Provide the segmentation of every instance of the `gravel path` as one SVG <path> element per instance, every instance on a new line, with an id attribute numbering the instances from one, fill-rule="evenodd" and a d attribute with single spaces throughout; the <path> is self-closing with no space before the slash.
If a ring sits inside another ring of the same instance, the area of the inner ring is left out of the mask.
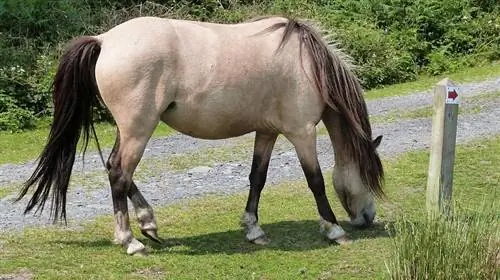
<path id="1" fill-rule="evenodd" d="M 220 163 L 211 167 L 201 166 L 185 171 L 174 171 L 160 169 L 150 177 L 142 176 L 138 184 L 145 197 L 155 206 L 164 205 L 180 199 L 195 197 L 211 193 L 220 194 L 228 194 L 248 189 L 248 175 L 250 171 L 251 157 L 247 156 L 237 161 Z M 96 153 L 89 153 L 85 158 L 85 166 L 79 159 L 75 165 L 74 174 L 83 178 L 72 185 L 68 193 L 67 211 L 70 225 L 77 225 L 79 221 L 86 221 L 100 215 L 113 213 L 109 187 L 101 162 Z M 374 135 L 385 135 L 379 150 L 383 158 L 391 157 L 412 150 L 427 148 L 429 144 L 431 131 L 431 120 L 424 118 L 373 125 Z M 253 138 L 252 134 L 233 139 L 212 141 L 201 140 L 178 134 L 169 137 L 150 140 L 142 162 L 165 159 L 172 155 L 193 152 L 203 148 L 229 146 L 247 142 Z M 457 142 L 462 143 L 479 138 L 500 134 L 500 98 L 486 100 L 489 104 L 478 114 L 459 116 L 458 138 Z M 269 167 L 268 184 L 274 184 L 304 177 L 293 149 L 288 142 L 280 137 Z M 13 230 L 21 230 L 27 226 L 40 226 L 51 225 L 46 212 L 41 218 L 30 215 L 23 216 L 22 211 L 28 199 L 12 204 L 13 194 L 0 199 L 0 231 Z M 432 104 L 432 95 L 428 92 L 420 92 L 411 95 L 368 101 L 370 115 L 383 115 L 395 110 L 408 110 Z M 23 164 L 12 164 L 0 165 L 0 188 L 18 185 L 30 175 L 34 167 L 33 161 Z M 468 97 L 486 94 L 500 90 L 500 78 L 481 82 L 461 85 L 463 96 L 462 102 L 466 102 Z M 320 163 L 324 171 L 330 170 L 333 162 L 333 154 L 329 138 L 321 135 L 318 139 L 318 152 L 320 156 Z M 106 156 L 110 150 L 105 150 Z M 89 188 L 89 181 L 93 186 Z"/>

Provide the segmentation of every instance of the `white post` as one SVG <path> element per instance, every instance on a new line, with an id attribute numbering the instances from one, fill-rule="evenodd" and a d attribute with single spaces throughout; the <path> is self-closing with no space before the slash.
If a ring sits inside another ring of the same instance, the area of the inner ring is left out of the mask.
<path id="1" fill-rule="evenodd" d="M 452 194 L 453 172 L 455 152 L 459 96 L 458 89 L 452 81 L 447 78 L 437 83 L 434 89 L 434 110 L 432 126 L 431 148 L 429 164 L 426 198 L 426 205 L 428 213 L 432 215 L 442 212 L 446 213 L 450 210 L 450 206 Z"/>

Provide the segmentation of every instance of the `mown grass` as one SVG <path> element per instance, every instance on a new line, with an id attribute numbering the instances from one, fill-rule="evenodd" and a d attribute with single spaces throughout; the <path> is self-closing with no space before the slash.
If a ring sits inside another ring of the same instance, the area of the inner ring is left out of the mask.
<path id="1" fill-rule="evenodd" d="M 389 123 L 403 120 L 423 118 L 431 118 L 433 113 L 433 109 L 430 105 L 407 110 L 394 110 L 389 112 L 385 114 L 373 116 L 369 119 L 373 123 Z M 500 100 L 500 91 L 486 94 L 464 98 L 462 100 L 459 106 L 459 115 L 468 115 L 480 113 L 484 111 L 484 108 L 490 106 L 487 102 L 498 100 Z"/>
<path id="2" fill-rule="evenodd" d="M 173 170 L 184 170 L 198 166 L 207 166 L 211 167 L 218 163 L 233 161 L 238 161 L 244 158 L 251 158 L 253 151 L 253 138 L 250 138 L 231 145 L 215 148 L 211 147 L 184 154 L 172 155 L 165 163 Z"/>
<path id="3" fill-rule="evenodd" d="M 16 191 L 18 189 L 13 186 L 7 185 L 9 186 L 1 186 L 0 189 L 0 200 L 6 197 L 7 196 L 12 194 L 16 192 Z"/>
<path id="4" fill-rule="evenodd" d="M 450 78 L 453 82 L 465 83 L 500 77 L 500 62 L 494 62 L 484 66 L 465 69 L 462 71 L 435 76 L 420 76 L 416 81 L 405 83 L 392 85 L 370 90 L 366 92 L 365 97 L 368 100 L 395 96 L 399 96 L 430 89 L 439 81 L 446 77 Z"/>
<path id="5" fill-rule="evenodd" d="M 16 133 L 4 132 L 5 131 L 0 132 L 0 164 L 13 163 L 20 163 L 35 159 L 41 152 L 46 142 L 49 130 L 48 124 L 44 123 L 35 129 Z M 114 125 L 107 123 L 96 124 L 96 131 L 101 147 L 110 148 L 114 143 L 116 134 L 116 128 Z M 153 137 L 158 137 L 171 135 L 174 130 L 162 123 L 155 130 Z M 90 140 L 89 151 L 96 150 L 95 144 L 93 140 Z"/>
<path id="6" fill-rule="evenodd" d="M 251 160 L 254 146 L 254 137 L 246 139 L 242 139 L 239 141 L 234 141 L 233 145 L 228 145 L 220 147 L 210 147 L 183 154 L 174 155 L 169 158 L 164 160 L 164 164 L 159 164 L 169 166 L 171 170 L 181 171 L 199 166 L 205 166 L 212 167 L 218 163 L 233 162 L 241 162 L 242 159 L 247 160 Z M 292 147 L 290 142 L 282 135 L 279 135 L 275 144 L 273 152 L 276 153 L 281 149 L 288 147 Z M 144 163 L 143 170 L 152 169 L 159 163 L 149 161 Z"/>
<path id="7" fill-rule="evenodd" d="M 68 279 L 159 279 L 163 278 L 182 279 L 382 279 L 388 277 L 385 265 L 391 255 L 393 240 L 389 236 L 385 226 L 392 224 L 402 215 L 411 221 L 421 221 L 425 216 L 425 189 L 428 159 L 428 152 L 413 152 L 386 163 L 386 192 L 390 200 L 379 205 L 379 213 L 376 225 L 369 230 L 356 230 L 341 222 L 355 242 L 347 246 L 330 245 L 318 233 L 317 215 L 313 198 L 304 180 L 266 187 L 262 197 L 260 214 L 262 226 L 272 241 L 270 245 L 262 247 L 251 245 L 244 241 L 238 222 L 246 200 L 246 193 L 180 201 L 170 206 L 156 209 L 161 235 L 167 239 L 165 246 L 159 246 L 146 241 L 151 252 L 148 258 L 137 258 L 126 256 L 123 249 L 111 243 L 113 224 L 111 215 L 90 222 L 81 230 L 59 229 L 27 229 L 21 234 L 0 234 L 3 241 L 0 253 L 0 275 L 27 269 L 39 279 L 63 278 Z M 500 160 L 500 137 L 473 143 L 457 148 L 453 196 L 455 204 L 466 212 L 476 210 L 485 200 L 499 202 L 497 189 L 500 185 L 500 172 L 497 165 Z M 333 189 L 329 184 L 327 193 L 331 198 L 334 210 L 341 221 L 346 221 L 346 216 L 334 197 Z"/>

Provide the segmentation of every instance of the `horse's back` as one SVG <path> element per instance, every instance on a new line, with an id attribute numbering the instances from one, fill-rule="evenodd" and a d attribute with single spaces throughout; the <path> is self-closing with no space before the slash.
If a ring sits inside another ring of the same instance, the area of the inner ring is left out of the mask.
<path id="1" fill-rule="evenodd" d="M 99 82 L 99 86 L 113 88 L 118 85 L 112 77 L 116 77 L 124 88 L 132 87 L 146 76 L 150 76 L 152 72 L 161 72 L 168 77 L 169 83 L 174 83 L 179 87 L 177 91 L 197 91 L 203 89 L 203 85 L 210 86 L 210 82 L 215 76 L 224 74 L 225 82 L 236 79 L 241 80 L 243 74 L 249 74 L 253 71 L 265 75 L 266 70 L 273 70 L 268 65 L 272 63 L 278 66 L 273 60 L 274 52 L 279 41 L 268 38 L 275 35 L 257 36 L 257 33 L 270 26 L 270 22 L 278 22 L 285 19 L 276 18 L 255 22 L 230 25 L 148 17 L 139 17 L 123 23 L 98 36 L 101 43 L 101 52 L 96 68 L 97 76 L 102 77 Z"/>
<path id="2" fill-rule="evenodd" d="M 124 110 L 128 118 L 132 116 L 144 121 L 144 112 L 148 112 L 151 118 L 161 114 L 161 119 L 181 132 L 202 138 L 225 138 L 239 135 L 256 130 L 283 130 L 280 126 L 288 111 L 299 113 L 297 106 L 313 106 L 321 105 L 318 96 L 297 95 L 299 91 L 311 91 L 310 83 L 302 73 L 304 68 L 300 67 L 298 40 L 292 37 L 291 47 L 276 54 L 283 33 L 279 31 L 264 32 L 275 23 L 287 22 L 284 18 L 271 18 L 237 24 L 222 24 L 144 17 L 126 22 L 99 36 L 102 41 L 102 50 L 96 69 L 96 75 L 103 99 L 108 107 L 124 107 L 114 109 L 118 115 Z M 123 104 L 134 104 L 138 107 L 134 110 Z M 318 121 L 321 109 L 314 113 Z"/>
<path id="3" fill-rule="evenodd" d="M 300 65 L 298 41 L 293 37 L 290 47 L 278 53 L 276 52 L 283 35 L 282 31 L 265 31 L 276 23 L 286 22 L 285 18 L 269 18 L 257 21 L 231 25 L 177 22 L 177 30 L 185 30 L 182 34 L 192 34 L 190 24 L 198 25 L 206 31 L 205 35 L 194 38 L 187 36 L 180 38 L 179 66 L 176 74 L 179 84 L 175 99 L 175 107 L 162 113 L 162 120 L 182 132 L 196 137 L 212 139 L 237 136 L 256 130 L 278 133 L 283 132 L 288 121 L 296 123 L 294 118 L 300 118 L 301 106 L 318 108 L 317 113 L 307 115 L 316 115 L 319 120 L 321 102 L 319 96 L 308 96 L 308 92 L 315 91 L 303 73 L 303 69 Z M 307 60 L 304 65 L 308 67 Z"/>

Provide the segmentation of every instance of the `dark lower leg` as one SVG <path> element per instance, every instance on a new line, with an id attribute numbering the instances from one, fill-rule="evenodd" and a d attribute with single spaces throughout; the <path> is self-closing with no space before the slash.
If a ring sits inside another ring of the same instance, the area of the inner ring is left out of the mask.
<path id="1" fill-rule="evenodd" d="M 246 230 L 246 236 L 247 240 L 257 243 L 268 243 L 264 233 L 258 224 L 258 207 L 261 193 L 266 181 L 268 167 L 273 147 L 277 137 L 276 135 L 269 136 L 257 133 L 254 148 L 254 153 L 251 170 L 249 178 L 250 184 L 250 189 L 244 214 L 242 220 L 242 224 Z"/>
<path id="2" fill-rule="evenodd" d="M 143 244 L 133 237 L 130 225 L 127 200 L 127 196 L 131 196 L 132 202 L 140 208 L 144 208 L 147 204 L 135 185 L 132 180 L 132 175 L 138 163 L 146 142 L 127 142 L 123 143 L 120 138 L 120 134 L 117 130 L 117 137 L 114 146 L 106 164 L 111 188 L 115 220 L 115 242 L 124 246 L 127 250 L 127 254 L 145 254 L 145 248 Z"/>
<path id="3" fill-rule="evenodd" d="M 107 161 L 106 166 L 110 183 L 115 220 L 115 242 L 119 244 L 126 244 L 130 242 L 132 235 L 129 224 L 128 208 L 126 196 L 128 184 L 123 176 L 123 173 L 121 167 L 121 160 L 118 154 L 120 143 L 119 131 L 117 131 L 117 135 L 115 143 Z"/>
<path id="4" fill-rule="evenodd" d="M 258 220 L 258 206 L 260 198 L 261 193 L 266 181 L 267 176 L 267 172 L 269 161 L 266 163 L 262 163 L 262 157 L 259 155 L 254 155 L 252 165 L 251 172 L 249 177 L 250 185 L 250 189 L 245 210 L 250 213 L 253 213 Z"/>
<path id="5" fill-rule="evenodd" d="M 314 196 L 317 206 L 318 211 L 320 215 L 324 220 L 337 225 L 337 220 L 332 210 L 326 195 L 325 188 L 324 177 L 323 179 L 322 173 L 319 166 L 315 170 L 313 169 L 309 170 L 308 168 L 303 168 L 308 185 Z"/>
<path id="6" fill-rule="evenodd" d="M 246 238 L 250 241 L 256 243 L 260 243 L 264 244 L 268 242 L 263 231 L 260 227 L 258 223 L 258 206 L 260 198 L 261 192 L 265 184 L 267 169 L 267 164 L 262 165 L 262 160 L 260 156 L 254 155 L 253 160 L 252 166 L 252 170 L 250 176 L 250 189 L 246 207 L 245 212 L 242 218 L 242 224 L 246 230 Z M 258 168 L 262 166 L 262 168 Z"/>
<path id="7" fill-rule="evenodd" d="M 128 191 L 128 196 L 132 203 L 134 207 L 141 231 L 145 236 L 157 242 L 161 242 L 161 240 L 158 236 L 157 231 L 157 225 L 155 220 L 154 213 L 152 208 L 146 200 L 138 189 L 135 183 L 132 181 Z"/>
<path id="8" fill-rule="evenodd" d="M 308 185 L 314 196 L 320 217 L 320 229 L 330 240 L 334 240 L 340 243 L 345 237 L 345 233 L 342 228 L 338 225 L 336 218 L 332 210 L 326 195 L 324 180 L 317 157 L 316 146 L 316 133 L 315 129 L 311 129 L 307 135 L 299 135 L 295 137 L 289 137 L 295 148 L 305 175 Z"/>
<path id="9" fill-rule="evenodd" d="M 328 239 L 336 241 L 338 243 L 347 243 L 348 240 L 343 229 L 339 226 L 336 218 L 332 210 L 326 195 L 325 188 L 324 180 L 318 163 L 315 169 L 310 169 L 303 165 L 303 169 L 309 186 L 314 196 L 317 206 L 318 211 L 320 216 L 320 230 Z"/>
<path id="10" fill-rule="evenodd" d="M 135 239 L 132 234 L 130 227 L 127 200 L 127 192 L 132 181 L 126 177 L 119 166 L 110 166 L 109 173 L 109 177 L 111 188 L 114 212 L 115 220 L 115 242 L 122 245 L 127 249 L 127 254 L 143 253 L 145 249 L 144 245 Z"/>
<path id="11" fill-rule="evenodd" d="M 114 213 L 115 217 L 115 241 L 120 244 L 124 244 L 129 243 L 132 237 L 132 233 L 130 229 L 129 222 L 128 208 L 127 204 L 126 195 L 126 186 L 127 182 L 124 181 L 118 173 L 118 175 L 110 174 L 110 179 L 112 195 Z"/>

